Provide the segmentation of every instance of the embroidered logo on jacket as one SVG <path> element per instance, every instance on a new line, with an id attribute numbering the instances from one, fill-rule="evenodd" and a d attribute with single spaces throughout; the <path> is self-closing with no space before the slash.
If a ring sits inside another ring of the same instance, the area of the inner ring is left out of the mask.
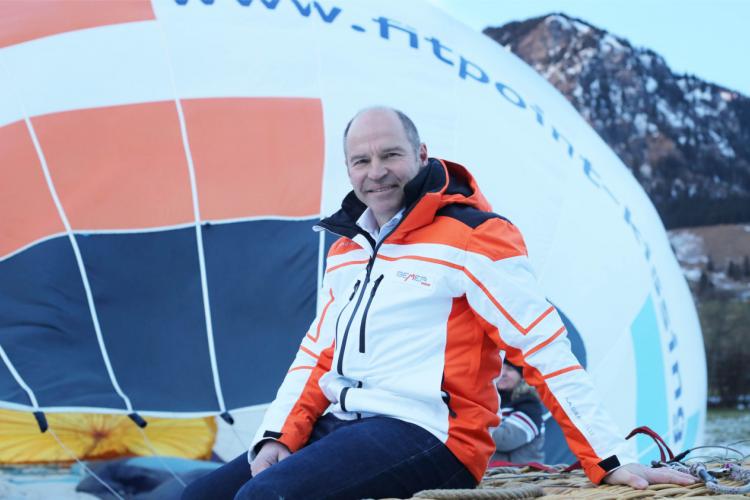
<path id="1" fill-rule="evenodd" d="M 427 287 L 432 286 L 427 277 L 419 274 L 406 272 L 402 271 L 396 271 L 396 276 L 402 281 L 406 283 L 411 284 Z"/>

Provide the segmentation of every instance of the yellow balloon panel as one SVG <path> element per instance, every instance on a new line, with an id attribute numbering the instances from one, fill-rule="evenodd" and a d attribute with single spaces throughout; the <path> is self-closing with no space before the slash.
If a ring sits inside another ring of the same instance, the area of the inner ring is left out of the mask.
<path id="1" fill-rule="evenodd" d="M 125 415 L 69 413 L 47 413 L 47 419 L 50 427 L 65 446 L 80 459 L 100 459 L 140 455 L 149 456 L 154 454 L 204 460 L 210 456 L 215 440 L 217 429 L 214 417 L 182 419 L 150 418 L 145 429 L 141 429 Z M 41 433 L 33 414 L 26 412 L 0 410 L 0 463 L 70 462 L 74 459 L 65 451 L 50 432 Z M 148 437 L 148 444 L 143 435 Z"/>

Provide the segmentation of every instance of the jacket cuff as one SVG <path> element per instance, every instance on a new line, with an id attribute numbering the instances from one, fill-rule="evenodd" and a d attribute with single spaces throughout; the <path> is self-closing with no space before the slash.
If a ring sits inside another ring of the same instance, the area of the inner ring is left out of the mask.
<path id="1" fill-rule="evenodd" d="M 248 451 L 248 461 L 251 462 L 257 455 L 259 451 L 263 444 L 269 441 L 277 441 L 281 438 L 282 434 L 278 432 L 269 431 L 265 431 L 260 438 L 256 437 L 253 442 L 252 442 Z"/>
<path id="2" fill-rule="evenodd" d="M 592 466 L 587 468 L 585 471 L 590 480 L 596 484 L 601 484 L 602 481 L 607 475 L 623 465 L 616 455 L 611 455 Z"/>

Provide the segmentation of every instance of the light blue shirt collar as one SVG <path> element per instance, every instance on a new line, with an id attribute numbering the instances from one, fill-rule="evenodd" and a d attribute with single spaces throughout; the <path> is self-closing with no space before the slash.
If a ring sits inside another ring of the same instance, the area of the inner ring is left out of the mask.
<path id="1" fill-rule="evenodd" d="M 393 228 L 398 224 L 403 217 L 404 212 L 403 208 L 392 217 L 383 227 L 379 227 L 376 219 L 371 209 L 368 207 L 357 220 L 356 224 L 372 236 L 372 237 L 378 244 L 382 238 L 381 235 L 384 236 L 390 233 Z"/>

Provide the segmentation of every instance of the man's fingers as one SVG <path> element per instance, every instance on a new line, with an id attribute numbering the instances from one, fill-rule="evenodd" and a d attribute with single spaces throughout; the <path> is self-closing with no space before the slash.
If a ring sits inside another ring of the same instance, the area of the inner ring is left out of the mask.
<path id="1" fill-rule="evenodd" d="M 697 480 L 692 476 L 682 472 L 667 468 L 650 468 L 646 470 L 646 477 L 650 483 L 668 483 L 682 485 L 687 485 L 694 484 Z"/>
<path id="2" fill-rule="evenodd" d="M 251 464 L 251 472 L 253 477 L 275 464 L 289 456 L 291 454 L 288 448 L 281 443 L 274 441 L 267 441 L 262 446 L 255 458 Z"/>
<path id="3" fill-rule="evenodd" d="M 667 468 L 651 468 L 638 464 L 628 464 L 611 473 L 611 475 L 605 478 L 604 482 L 611 484 L 621 484 L 629 486 L 636 489 L 643 489 L 647 488 L 649 484 L 669 484 L 688 485 L 693 484 L 697 481 L 691 475 Z"/>
<path id="4" fill-rule="evenodd" d="M 624 479 L 624 484 L 636 489 L 645 489 L 649 486 L 649 481 L 635 474 L 625 471 L 626 473 Z"/>
<path id="5" fill-rule="evenodd" d="M 260 461 L 256 459 L 251 464 L 251 472 L 253 477 L 257 476 L 261 472 L 271 466 L 272 464 L 264 460 Z"/>
<path id="6" fill-rule="evenodd" d="M 290 456 L 292 454 L 286 449 L 282 449 L 281 451 L 280 449 L 278 456 L 278 460 L 279 462 L 284 459 Z"/>

